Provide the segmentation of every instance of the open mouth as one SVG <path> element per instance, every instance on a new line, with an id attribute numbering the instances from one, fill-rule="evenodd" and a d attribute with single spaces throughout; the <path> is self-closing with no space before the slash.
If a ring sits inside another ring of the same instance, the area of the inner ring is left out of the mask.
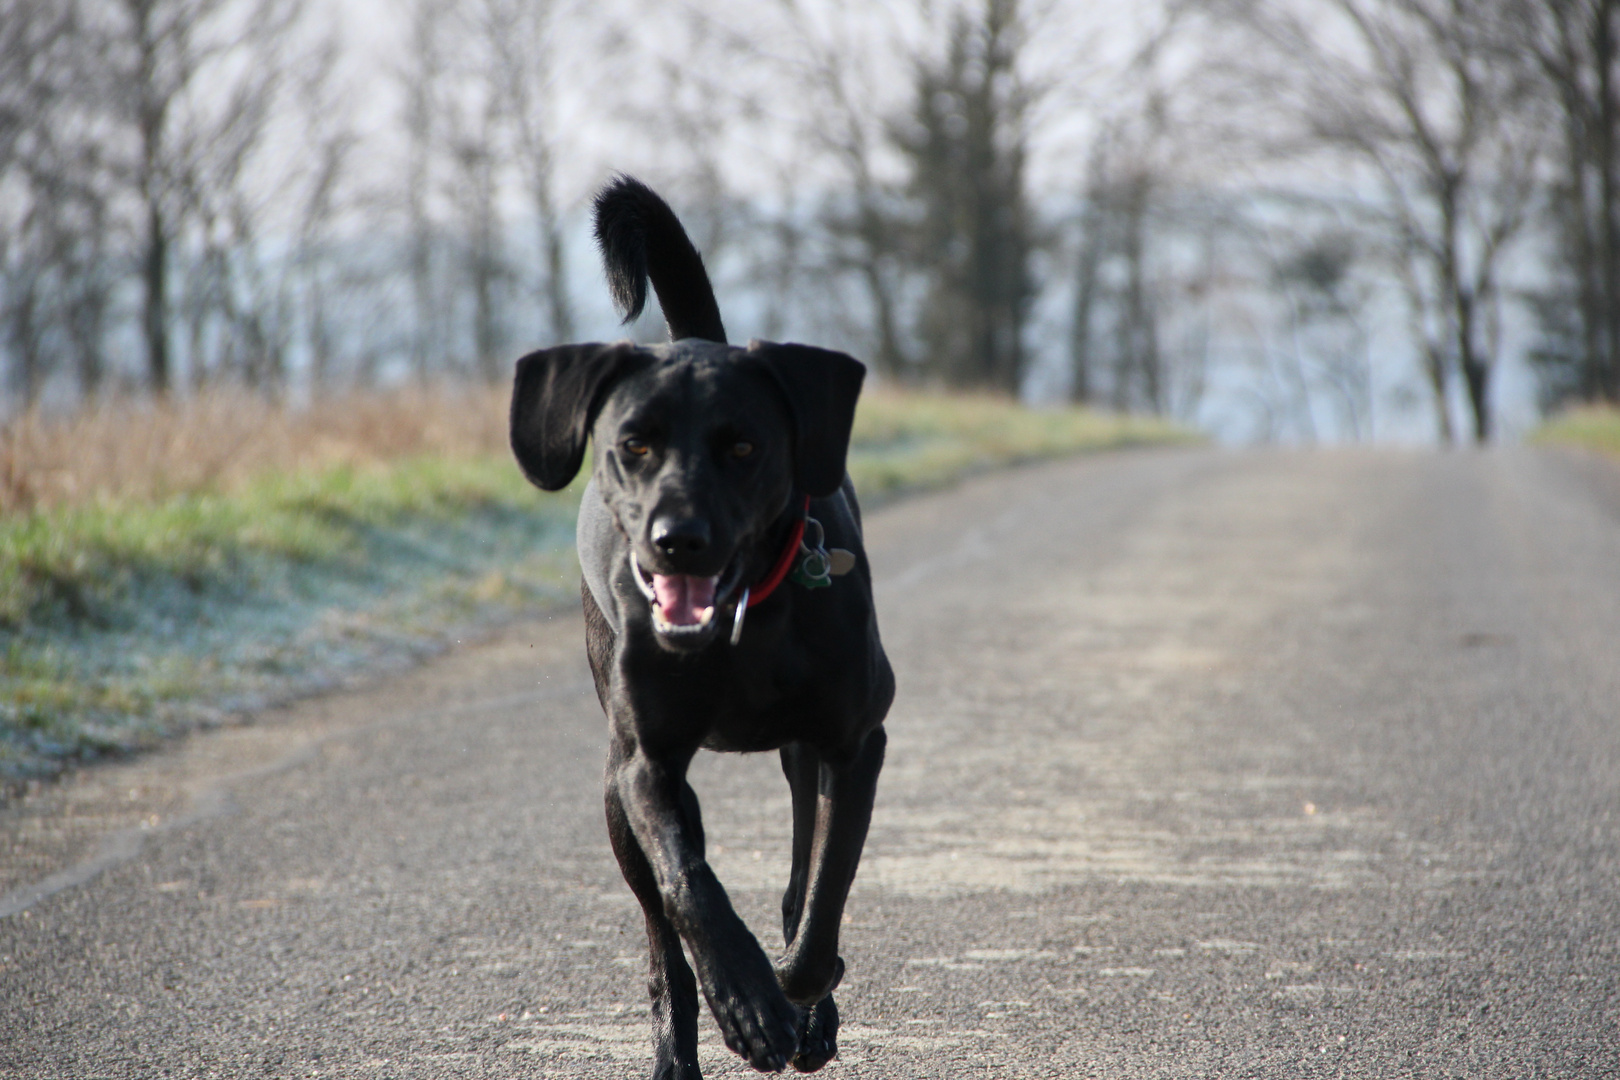
<path id="1" fill-rule="evenodd" d="M 659 574 L 644 571 L 632 550 L 630 557 L 631 566 L 636 583 L 649 602 L 652 611 L 654 628 L 658 633 L 675 636 L 701 633 L 710 627 L 720 606 L 735 586 L 740 568 L 735 564 L 722 574 L 706 577 L 678 574 Z"/>

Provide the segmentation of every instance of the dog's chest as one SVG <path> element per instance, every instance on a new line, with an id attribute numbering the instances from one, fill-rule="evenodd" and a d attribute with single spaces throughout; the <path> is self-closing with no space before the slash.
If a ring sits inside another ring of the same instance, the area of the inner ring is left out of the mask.
<path id="1" fill-rule="evenodd" d="M 621 669 L 628 711 L 643 734 L 725 752 L 770 751 L 792 741 L 837 745 L 850 737 L 849 727 L 859 710 L 849 708 L 849 673 L 830 667 L 802 650 L 786 648 L 769 655 L 741 651 L 714 662 L 651 663 L 644 667 L 631 661 Z"/>
<path id="2" fill-rule="evenodd" d="M 816 708 L 802 695 L 776 695 L 763 702 L 752 700 L 733 702 L 731 708 L 717 710 L 701 744 L 707 749 L 725 752 L 751 752 L 777 749 L 785 744 L 826 733 L 817 729 L 816 717 L 826 718 L 825 710 Z"/>

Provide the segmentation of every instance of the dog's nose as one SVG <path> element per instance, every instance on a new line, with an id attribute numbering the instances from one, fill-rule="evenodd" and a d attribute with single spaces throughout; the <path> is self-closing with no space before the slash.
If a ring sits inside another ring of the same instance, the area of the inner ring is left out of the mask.
<path id="1" fill-rule="evenodd" d="M 651 540 L 657 548 L 669 557 L 695 556 L 706 550 L 710 543 L 710 531 L 707 523 L 699 519 L 689 518 L 660 517 L 652 523 Z"/>

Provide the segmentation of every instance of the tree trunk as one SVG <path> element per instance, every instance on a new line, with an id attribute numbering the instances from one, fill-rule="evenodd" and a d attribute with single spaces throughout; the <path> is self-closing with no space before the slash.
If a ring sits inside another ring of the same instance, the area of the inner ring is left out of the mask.
<path id="1" fill-rule="evenodd" d="M 1070 347 L 1071 370 L 1070 401 L 1077 403 L 1090 403 L 1093 391 L 1091 374 L 1092 362 L 1092 320 L 1103 241 L 1099 226 L 1101 216 L 1091 208 L 1094 200 L 1088 200 L 1088 210 L 1083 220 L 1087 222 L 1081 238 L 1076 270 L 1076 284 L 1072 313 Z"/>
<path id="2" fill-rule="evenodd" d="M 171 365 L 167 287 L 168 261 L 168 239 L 161 209 L 153 198 L 149 201 L 145 258 L 143 266 L 143 330 L 147 351 L 148 382 L 153 393 L 161 397 L 169 393 L 171 382 Z"/>
<path id="3" fill-rule="evenodd" d="M 1469 400 L 1473 421 L 1475 443 L 1483 445 L 1490 443 L 1492 423 L 1489 399 L 1490 359 L 1483 355 L 1475 339 L 1475 323 L 1477 315 L 1477 298 L 1465 290 L 1459 290 L 1456 297 L 1457 338 L 1456 349 Z"/>
<path id="4" fill-rule="evenodd" d="M 311 382 L 317 394 L 329 386 L 332 380 L 332 342 L 326 314 L 325 293 L 321 282 L 315 280 L 310 283 L 307 314 L 308 324 L 308 337 L 311 354 Z"/>
<path id="5" fill-rule="evenodd" d="M 1620 176 L 1620 162 L 1617 158 L 1617 128 L 1620 124 L 1620 108 L 1615 99 L 1614 75 L 1616 19 L 1620 14 L 1620 0 L 1600 0 L 1593 29 L 1597 84 L 1598 108 L 1595 152 L 1599 171 L 1599 223 L 1604 287 L 1601 302 L 1603 337 L 1598 376 L 1599 392 L 1610 401 L 1620 405 Z"/>
<path id="6" fill-rule="evenodd" d="M 1566 132 L 1567 205 L 1562 208 L 1564 240 L 1570 247 L 1582 350 L 1577 378 L 1577 393 L 1584 399 L 1596 399 L 1602 392 L 1605 357 L 1609 355 L 1606 328 L 1609 305 L 1604 296 L 1605 260 L 1601 252 L 1602 202 L 1594 209 L 1589 174 L 1595 162 L 1587 105 L 1571 78 L 1562 89 Z"/>
<path id="7" fill-rule="evenodd" d="M 1121 400 L 1128 401 L 1128 386 L 1131 381 L 1139 382 L 1146 406 L 1155 415 L 1162 415 L 1165 410 L 1162 364 L 1157 335 L 1157 307 L 1147 279 L 1147 219 L 1153 195 L 1151 182 L 1145 175 L 1131 178 L 1124 211 L 1122 254 L 1127 266 L 1122 360 L 1124 381 L 1127 385 Z"/>
<path id="8" fill-rule="evenodd" d="M 1437 437 L 1442 446 L 1454 444 L 1455 436 L 1451 420 L 1448 396 L 1448 382 L 1443 347 L 1437 341 L 1425 340 L 1424 345 L 1424 371 L 1430 384 L 1436 411 Z"/>
<path id="9" fill-rule="evenodd" d="M 547 218 L 545 248 L 547 272 L 546 295 L 553 338 L 557 342 L 572 341 L 575 335 L 571 305 L 567 287 L 564 239 L 560 224 L 553 216 Z"/>
<path id="10" fill-rule="evenodd" d="M 495 285 L 495 262 L 492 250 L 492 230 L 487 222 L 487 210 L 480 215 L 480 225 L 476 231 L 477 249 L 473 256 L 470 268 L 474 298 L 474 338 L 475 362 L 482 378 L 491 383 L 497 382 L 504 374 L 497 346 L 498 338 L 497 317 L 494 293 Z"/>
<path id="11" fill-rule="evenodd" d="M 1446 321 L 1451 329 L 1451 345 L 1462 375 L 1473 420 L 1474 439 L 1478 443 L 1487 443 L 1490 437 L 1491 422 L 1488 392 L 1489 376 L 1489 357 L 1482 355 L 1475 340 L 1476 298 L 1462 283 L 1459 233 L 1461 224 L 1457 190 L 1462 186 L 1462 177 L 1454 172 L 1442 177 L 1438 198 L 1442 222 L 1441 249 L 1439 253 L 1440 295 Z"/>
<path id="12" fill-rule="evenodd" d="M 104 377 L 104 364 L 101 348 L 102 310 L 86 310 L 78 313 L 75 329 L 75 342 L 78 352 L 77 371 L 81 398 L 87 403 L 94 403 L 99 397 Z M 93 304 L 101 308 L 99 300 L 89 300 L 86 305 Z"/>
<path id="13" fill-rule="evenodd" d="M 419 382 L 427 382 L 435 361 L 443 362 L 437 292 L 434 287 L 435 239 L 429 199 L 433 176 L 432 162 L 438 136 L 438 119 L 434 92 L 440 72 L 435 49 L 439 33 L 437 6 L 425 0 L 412 5 L 405 105 L 408 147 L 405 195 L 410 237 L 407 257 L 413 307 L 410 343 L 412 373 Z M 370 360 L 361 366 L 362 382 L 371 382 L 376 367 Z"/>
<path id="14" fill-rule="evenodd" d="M 32 408 L 37 402 L 42 389 L 45 375 L 45 362 L 40 337 L 40 288 L 38 278 L 31 276 L 20 291 L 22 295 L 12 300 L 9 331 L 18 358 L 20 387 L 25 409 Z"/>
<path id="15" fill-rule="evenodd" d="M 857 235 L 863 249 L 861 274 L 871 301 L 876 325 L 876 367 L 881 374 L 899 380 L 904 379 L 908 373 L 897 324 L 896 303 L 891 286 L 883 271 L 882 260 L 896 252 L 891 225 L 879 208 L 870 180 L 863 174 L 857 180 L 858 216 Z"/>

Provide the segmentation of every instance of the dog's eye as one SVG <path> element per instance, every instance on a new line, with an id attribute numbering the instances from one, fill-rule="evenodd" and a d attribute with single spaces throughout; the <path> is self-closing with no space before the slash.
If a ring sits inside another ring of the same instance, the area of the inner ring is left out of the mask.
<path id="1" fill-rule="evenodd" d="M 632 437 L 624 440 L 621 445 L 624 451 L 635 456 L 646 456 L 650 450 L 649 444 L 643 439 Z"/>
<path id="2" fill-rule="evenodd" d="M 754 448 L 752 443 L 745 441 L 738 441 L 731 447 L 731 454 L 737 458 L 744 458 L 748 456 L 753 452 Z"/>

